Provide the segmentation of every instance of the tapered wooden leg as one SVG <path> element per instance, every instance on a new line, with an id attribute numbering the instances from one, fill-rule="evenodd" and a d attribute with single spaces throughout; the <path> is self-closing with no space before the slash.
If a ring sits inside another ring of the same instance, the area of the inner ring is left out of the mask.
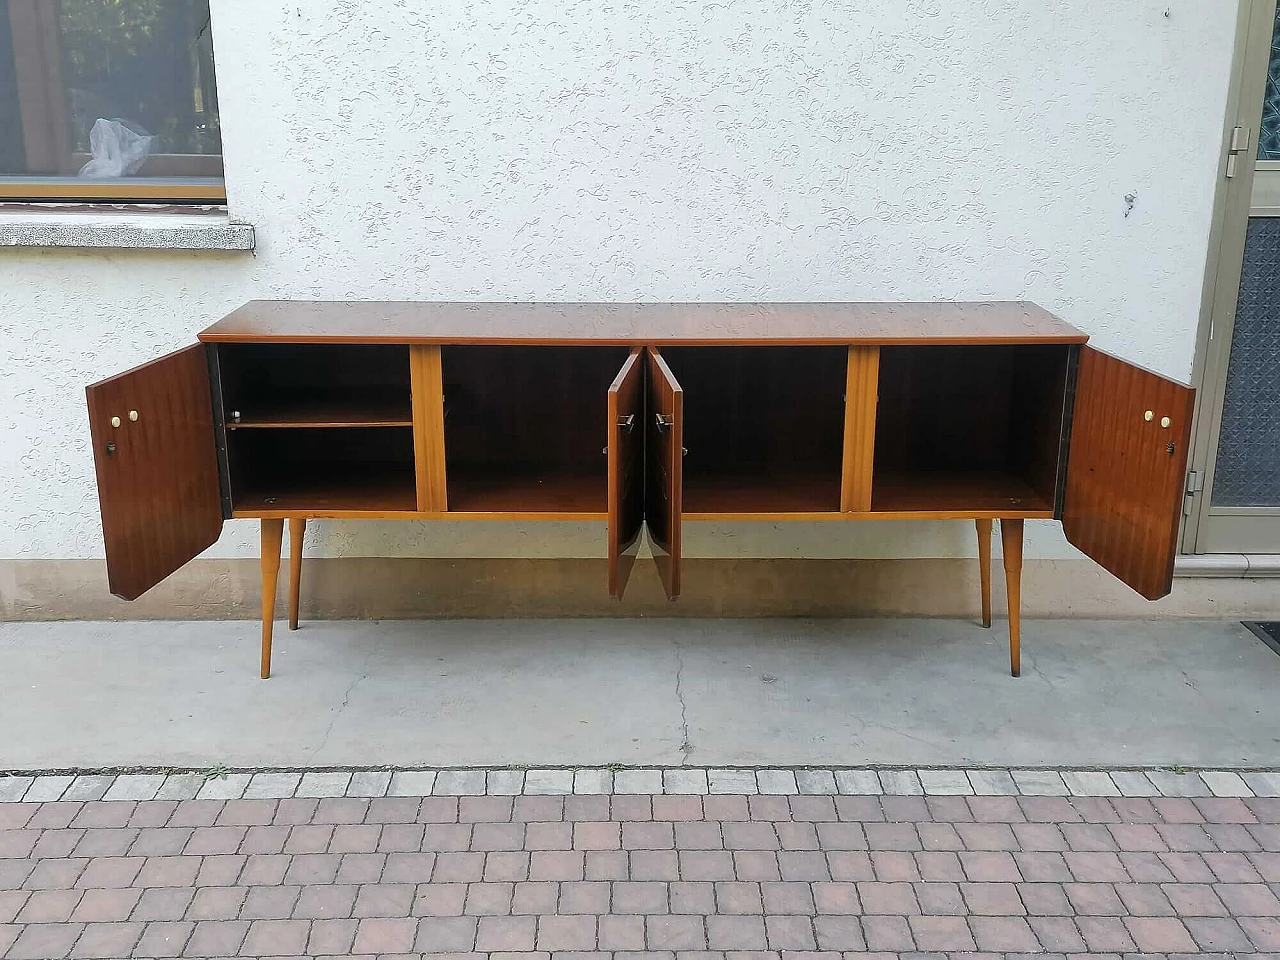
<path id="1" fill-rule="evenodd" d="M 272 633 L 284 524 L 283 519 L 262 519 L 261 524 L 262 615 L 261 668 L 261 679 L 270 678 L 272 643 Z"/>
<path id="2" fill-rule="evenodd" d="M 1020 591 L 1021 583 L 1024 521 L 1020 519 L 1002 519 L 1000 525 L 1002 538 L 1003 558 L 1006 581 L 1009 623 L 1010 662 L 1011 676 L 1020 677 Z"/>
<path id="3" fill-rule="evenodd" d="M 993 523 L 991 519 L 977 519 L 975 523 L 977 532 L 981 587 L 981 599 L 982 625 L 989 628 L 991 624 L 991 540 Z"/>
<path id="4" fill-rule="evenodd" d="M 306 524 L 306 518 L 289 518 L 290 547 L 290 588 L 289 611 L 289 630 L 298 630 L 301 568 L 304 536 Z"/>

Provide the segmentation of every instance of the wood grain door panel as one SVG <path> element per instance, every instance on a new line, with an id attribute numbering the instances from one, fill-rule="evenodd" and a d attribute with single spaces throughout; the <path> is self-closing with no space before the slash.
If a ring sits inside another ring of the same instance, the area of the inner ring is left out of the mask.
<path id="1" fill-rule="evenodd" d="M 1063 527 L 1068 541 L 1143 596 L 1154 601 L 1170 593 L 1180 520 L 1195 390 L 1090 347 L 1081 348 L 1063 510 Z"/>
<path id="2" fill-rule="evenodd" d="M 630 354 L 609 389 L 607 397 L 608 433 L 608 582 L 610 595 L 621 599 L 634 564 L 644 523 L 644 504 L 645 376 L 643 353 L 637 349 Z"/>
<path id="3" fill-rule="evenodd" d="M 204 346 L 197 344 L 93 385 L 86 390 L 111 594 L 127 600 L 135 599 L 218 540 L 223 521 L 208 368 Z"/>
<path id="4" fill-rule="evenodd" d="M 648 408 L 646 412 L 646 453 L 645 520 L 656 565 L 668 598 L 674 600 L 680 594 L 683 428 L 683 390 L 656 348 L 648 348 Z"/>

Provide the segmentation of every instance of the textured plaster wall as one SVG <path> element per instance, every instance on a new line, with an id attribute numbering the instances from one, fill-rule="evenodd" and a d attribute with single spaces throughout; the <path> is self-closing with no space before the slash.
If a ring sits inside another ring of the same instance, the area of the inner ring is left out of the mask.
<path id="1" fill-rule="evenodd" d="M 673 300 L 1034 299 L 1093 335 L 1096 343 L 1176 377 L 1189 377 L 1236 7 L 1230 0 L 722 0 L 437 0 L 212 0 L 231 215 L 257 227 L 257 255 L 0 250 L 0 558 L 96 558 L 101 550 L 82 386 L 191 341 L 199 328 L 250 298 Z M 331 523 L 313 524 L 313 550 L 322 555 L 600 556 L 604 533 L 594 525 Z M 945 556 L 971 551 L 969 525 L 688 525 L 685 550 L 692 555 Z M 252 525 L 233 521 L 212 555 L 254 555 Z M 1034 530 L 1029 556 L 1072 556 L 1052 524 Z"/>

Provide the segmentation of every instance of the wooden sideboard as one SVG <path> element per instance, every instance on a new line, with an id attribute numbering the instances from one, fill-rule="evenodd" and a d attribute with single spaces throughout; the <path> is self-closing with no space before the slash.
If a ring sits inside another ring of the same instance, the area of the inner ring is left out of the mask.
<path id="1" fill-rule="evenodd" d="M 1170 592 L 1194 395 L 1192 389 L 1087 346 L 1087 336 L 1031 303 L 561 304 L 314 302 L 251 302 L 199 334 L 199 343 L 87 388 L 110 590 L 133 600 L 215 542 L 226 518 L 260 518 L 263 583 L 261 676 L 270 673 L 272 628 L 285 519 L 291 534 L 289 626 L 296 629 L 304 526 L 307 518 L 581 519 L 607 521 L 608 590 L 621 599 L 645 530 L 663 585 L 673 601 L 681 592 L 681 525 L 702 520 L 966 519 L 977 522 L 984 625 L 990 626 L 990 541 L 993 520 L 1000 521 L 1008 594 L 1011 672 L 1018 676 L 1021 557 L 1024 519 L 1059 519 L 1070 542 L 1146 598 Z"/>

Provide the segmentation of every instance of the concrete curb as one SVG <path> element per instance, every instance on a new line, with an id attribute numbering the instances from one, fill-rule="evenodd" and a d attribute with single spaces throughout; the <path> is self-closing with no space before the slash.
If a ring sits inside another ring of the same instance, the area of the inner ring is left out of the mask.
<path id="1" fill-rule="evenodd" d="M 0 802 L 210 800 L 409 796 L 624 795 L 646 794 L 1012 796 L 1159 797 L 1280 797 L 1280 771 L 1249 771 L 1164 769 L 1090 770 L 940 768 L 584 768 L 561 767 L 529 769 L 336 769 L 232 771 L 220 768 L 194 771 L 27 773 L 0 774 Z"/>

